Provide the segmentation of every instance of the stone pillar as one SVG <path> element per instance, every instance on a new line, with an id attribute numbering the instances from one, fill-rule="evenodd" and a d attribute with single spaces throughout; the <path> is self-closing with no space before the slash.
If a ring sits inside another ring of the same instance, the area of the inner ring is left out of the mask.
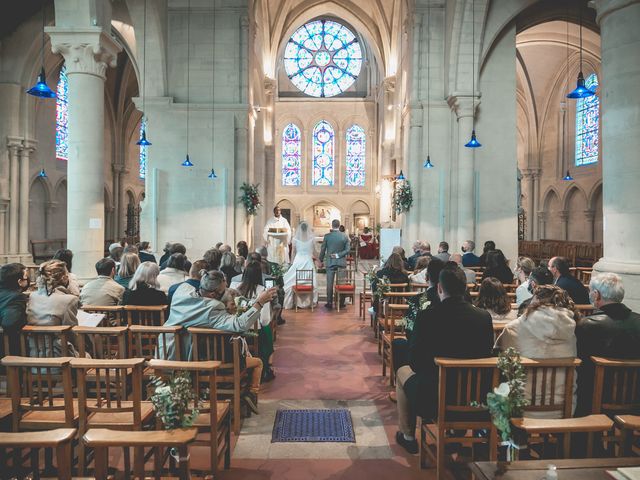
<path id="1" fill-rule="evenodd" d="M 534 218 L 539 216 L 540 181 L 540 175 L 541 177 L 540 169 L 537 169 L 533 176 L 533 184 L 534 188 L 533 193 L 533 207 L 534 211 L 532 213 L 532 226 L 535 228 L 532 232 L 531 240 L 537 240 L 541 238 L 539 228 L 539 223 L 534 221 Z"/>
<path id="2" fill-rule="evenodd" d="M 126 206 L 124 203 L 124 194 L 122 186 L 122 178 L 125 173 L 124 165 L 120 164 L 112 164 L 113 180 L 113 206 L 114 214 L 113 225 L 114 223 L 113 231 L 105 230 L 105 235 L 109 238 L 113 238 L 117 241 L 122 235 L 126 228 Z M 107 229 L 109 225 L 105 225 L 105 229 Z"/>
<path id="3" fill-rule="evenodd" d="M 9 243 L 7 251 L 13 260 L 18 261 L 17 256 L 19 248 L 19 181 L 19 153 L 22 147 L 21 139 L 12 137 L 8 137 L 8 147 L 10 167 L 10 180 L 9 193 L 10 197 L 9 212 Z"/>
<path id="4" fill-rule="evenodd" d="M 473 114 L 479 103 L 473 96 L 457 94 L 448 97 L 448 102 L 457 117 L 458 127 L 457 143 L 458 147 L 458 166 L 457 171 L 458 177 L 457 194 L 457 233 L 455 246 L 467 240 L 475 240 L 475 222 L 476 218 L 475 211 L 475 149 L 464 146 L 471 134 L 473 127 Z"/>
<path id="5" fill-rule="evenodd" d="M 605 226 L 603 237 L 604 256 L 594 267 L 595 271 L 619 273 L 622 277 L 626 292 L 625 303 L 633 309 L 640 309 L 640 261 L 637 255 L 637 243 L 640 236 L 640 206 L 637 201 L 638 186 L 640 182 L 640 164 L 637 159 L 640 148 L 640 137 L 637 130 L 640 117 L 640 97 L 628 93 L 634 91 L 640 83 L 640 0 L 595 0 L 596 18 L 601 30 L 602 88 L 600 95 L 602 122 L 603 215 Z"/>
<path id="6" fill-rule="evenodd" d="M 86 27 L 75 31 L 62 27 L 46 28 L 51 38 L 53 52 L 61 54 L 65 59 L 69 84 L 69 159 L 67 167 L 68 194 L 67 199 L 67 245 L 74 253 L 74 271 L 80 280 L 95 277 L 94 263 L 104 255 L 105 224 L 104 205 L 104 85 L 107 66 L 115 67 L 117 54 L 122 49 L 101 27 Z"/>
<path id="7" fill-rule="evenodd" d="M 22 263 L 33 263 L 32 255 L 30 254 L 28 233 L 29 221 L 29 213 L 30 159 L 31 155 L 35 150 L 36 141 L 25 141 L 24 146 L 19 154 L 20 161 L 19 176 L 20 192 L 19 196 L 20 204 L 19 208 L 20 212 L 19 231 L 19 251 Z"/>
<path id="8" fill-rule="evenodd" d="M 6 253 L 6 243 L 5 239 L 6 231 L 6 215 L 7 211 L 8 201 L 4 199 L 0 199 L 0 262 L 4 264 L 7 260 Z"/>
<path id="9" fill-rule="evenodd" d="M 546 212 L 541 211 L 537 213 L 539 227 L 538 229 L 539 235 L 539 239 L 544 239 L 546 234 Z"/>
<path id="10" fill-rule="evenodd" d="M 587 240 L 591 242 L 594 242 L 594 229 L 595 215 L 595 211 L 593 210 L 586 210 L 584 211 L 585 217 L 585 219 L 587 223 L 587 230 L 588 234 L 587 236 Z"/>
<path id="11" fill-rule="evenodd" d="M 527 240 L 535 240 L 535 226 L 535 219 L 537 215 L 536 207 L 537 203 L 537 185 L 539 178 L 539 173 L 540 169 L 534 169 L 530 168 L 522 170 L 523 179 L 527 194 L 525 209 L 526 213 L 526 234 L 525 236 Z"/>
<path id="12" fill-rule="evenodd" d="M 569 211 L 565 210 L 559 212 L 559 216 L 561 221 L 562 233 L 563 240 L 568 240 L 568 229 Z"/>

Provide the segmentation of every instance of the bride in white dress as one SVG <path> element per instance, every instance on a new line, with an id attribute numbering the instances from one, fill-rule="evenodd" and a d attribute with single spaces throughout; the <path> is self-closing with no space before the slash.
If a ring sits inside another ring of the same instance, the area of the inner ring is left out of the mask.
<path id="1" fill-rule="evenodd" d="M 285 295 L 284 302 L 284 309 L 295 309 L 293 289 L 296 283 L 296 270 L 313 270 L 313 283 L 314 285 L 313 300 L 314 306 L 318 300 L 318 290 L 316 273 L 316 269 L 314 261 L 314 237 L 313 232 L 308 223 L 304 221 L 299 225 L 292 243 L 292 264 L 283 277 Z M 304 294 L 298 296 L 297 304 L 299 308 L 310 308 L 311 295 Z"/>

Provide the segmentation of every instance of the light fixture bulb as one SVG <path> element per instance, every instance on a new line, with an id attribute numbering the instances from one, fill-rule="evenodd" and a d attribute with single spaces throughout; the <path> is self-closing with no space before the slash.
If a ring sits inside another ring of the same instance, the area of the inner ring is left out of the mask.
<path id="1" fill-rule="evenodd" d="M 217 178 L 217 176 L 213 168 L 212 167 L 210 174 L 208 176 L 209 179 L 213 179 L 212 180 Z"/>
<path id="2" fill-rule="evenodd" d="M 135 143 L 140 146 L 149 146 L 153 144 L 147 140 L 146 135 L 146 129 L 143 129 L 139 141 Z"/>
<path id="3" fill-rule="evenodd" d="M 577 86 L 573 91 L 566 95 L 567 98 L 575 99 L 586 98 L 595 95 L 595 92 L 592 91 L 585 86 L 585 81 L 582 70 L 580 71 L 577 78 Z"/>
<path id="4" fill-rule="evenodd" d="M 470 141 L 464 145 L 465 147 L 470 148 L 477 148 L 483 146 L 477 141 L 475 130 L 472 130 L 472 133 Z"/>
<path id="5" fill-rule="evenodd" d="M 43 66 L 38 76 L 36 84 L 26 92 L 31 95 L 42 98 L 55 98 L 56 94 L 49 88 L 46 82 L 45 70 Z"/>
<path id="6" fill-rule="evenodd" d="M 42 168 L 38 174 L 38 177 L 41 178 L 47 178 L 47 175 L 44 168 Z"/>
<path id="7" fill-rule="evenodd" d="M 569 170 L 568 169 L 564 178 L 563 176 L 563 180 L 565 181 L 569 181 L 573 180 L 573 177 L 571 175 Z"/>
<path id="8" fill-rule="evenodd" d="M 423 166 L 423 168 L 428 169 L 434 168 L 434 166 L 431 162 L 429 154 Z"/>
<path id="9" fill-rule="evenodd" d="M 399 174 L 396 178 L 398 181 L 403 181 L 405 180 L 405 176 L 403 175 L 403 171 L 401 170 Z"/>
<path id="10" fill-rule="evenodd" d="M 181 165 L 184 167 L 192 167 L 195 165 L 190 161 L 189 154 L 187 154 L 185 159 L 182 163 Z"/>

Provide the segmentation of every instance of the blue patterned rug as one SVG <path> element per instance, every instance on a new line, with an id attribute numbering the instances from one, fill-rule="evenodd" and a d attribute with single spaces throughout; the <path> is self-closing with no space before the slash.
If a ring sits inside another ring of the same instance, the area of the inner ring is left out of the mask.
<path id="1" fill-rule="evenodd" d="M 355 436 L 350 411 L 346 409 L 339 409 L 283 410 L 279 409 L 276 413 L 271 442 L 355 442 Z"/>

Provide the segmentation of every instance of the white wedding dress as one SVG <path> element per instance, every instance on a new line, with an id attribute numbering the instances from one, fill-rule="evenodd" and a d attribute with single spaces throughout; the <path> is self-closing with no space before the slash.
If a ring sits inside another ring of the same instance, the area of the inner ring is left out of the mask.
<path id="1" fill-rule="evenodd" d="M 284 309 L 295 309 L 293 290 L 292 289 L 296 283 L 296 270 L 313 270 L 313 281 L 314 285 L 313 300 L 314 306 L 318 300 L 318 289 L 316 271 L 315 265 L 313 259 L 314 243 L 314 239 L 303 241 L 294 238 L 293 243 L 295 250 L 295 256 L 290 267 L 283 276 L 285 294 L 284 301 Z M 310 308 L 311 295 L 304 293 L 297 298 L 298 308 Z"/>

